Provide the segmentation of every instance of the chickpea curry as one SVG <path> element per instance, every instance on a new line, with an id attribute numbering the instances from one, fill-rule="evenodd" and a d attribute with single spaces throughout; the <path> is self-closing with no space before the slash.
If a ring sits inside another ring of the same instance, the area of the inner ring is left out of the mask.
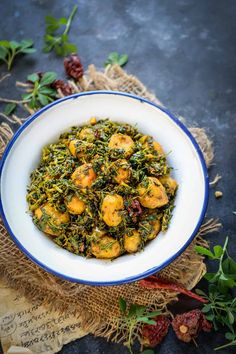
<path id="1" fill-rule="evenodd" d="M 32 172 L 30 184 L 27 191 L 27 200 L 34 224 L 42 231 L 50 236 L 56 244 L 76 254 L 87 257 L 94 257 L 104 259 L 113 259 L 125 253 L 134 253 L 143 249 L 146 243 L 156 238 L 160 231 L 165 232 L 170 222 L 178 183 L 170 176 L 171 170 L 167 163 L 166 156 L 161 145 L 150 136 L 144 135 L 134 127 L 128 124 L 115 123 L 108 119 L 97 121 L 93 116 L 88 124 L 78 127 L 72 127 L 70 131 L 61 135 L 58 141 L 43 148 L 40 165 Z"/>

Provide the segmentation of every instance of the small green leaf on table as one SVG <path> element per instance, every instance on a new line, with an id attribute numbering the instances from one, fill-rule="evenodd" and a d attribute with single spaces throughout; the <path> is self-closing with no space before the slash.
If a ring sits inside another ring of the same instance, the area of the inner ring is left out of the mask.
<path id="1" fill-rule="evenodd" d="M 122 67 L 123 66 L 128 62 L 128 55 L 126 54 L 119 55 L 117 52 L 113 52 L 109 54 L 107 59 L 104 64 L 105 67 L 109 66 L 107 65 L 112 65 L 117 64 Z"/>

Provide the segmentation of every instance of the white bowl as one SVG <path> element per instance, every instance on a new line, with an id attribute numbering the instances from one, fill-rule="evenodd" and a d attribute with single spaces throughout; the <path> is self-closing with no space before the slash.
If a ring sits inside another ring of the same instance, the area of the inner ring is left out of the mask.
<path id="1" fill-rule="evenodd" d="M 27 120 L 16 133 L 6 149 L 1 162 L 1 198 L 0 211 L 5 225 L 9 233 L 17 245 L 30 259 L 49 272 L 68 280 L 93 285 L 113 285 L 130 282 L 143 278 L 160 270 L 166 266 L 182 253 L 192 240 L 197 232 L 205 215 L 208 199 L 208 182 L 207 171 L 203 157 L 199 147 L 187 128 L 165 109 L 154 104 L 140 97 L 124 93 L 103 91 L 96 91 L 73 95 L 59 100 L 43 108 Z M 144 251 L 133 255 L 124 255 L 112 261 L 108 261 L 96 259 L 87 259 L 71 253 L 61 248 L 36 228 L 31 217 L 27 212 L 26 191 L 31 171 L 38 166 L 42 148 L 46 145 L 57 140 L 60 134 L 69 130 L 71 126 L 81 125 L 88 121 L 91 116 L 102 118 L 109 117 L 112 121 L 125 122 L 137 126 L 142 133 L 152 135 L 154 139 L 160 142 L 166 152 L 171 152 L 168 156 L 168 163 L 174 168 L 173 175 L 179 184 L 173 215 L 168 231 L 158 235 L 158 237 L 145 246 Z"/>

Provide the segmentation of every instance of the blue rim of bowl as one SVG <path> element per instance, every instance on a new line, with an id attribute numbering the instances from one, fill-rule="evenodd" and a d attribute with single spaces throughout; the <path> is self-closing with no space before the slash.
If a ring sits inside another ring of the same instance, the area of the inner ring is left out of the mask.
<path id="1" fill-rule="evenodd" d="M 2 202 L 1 191 L 0 194 L 0 213 L 5 226 L 12 239 L 23 253 L 35 263 L 48 272 L 63 279 L 73 282 L 77 282 L 88 285 L 100 286 L 119 285 L 136 281 L 151 275 L 159 271 L 167 266 L 172 262 L 184 251 L 194 238 L 201 225 L 205 215 L 208 203 L 209 195 L 209 185 L 207 168 L 204 157 L 197 142 L 187 128 L 167 109 L 139 96 L 117 91 L 91 91 L 70 95 L 56 101 L 44 107 L 31 116 L 27 120 L 16 132 L 8 144 L 3 154 L 0 164 L 0 180 L 1 178 L 5 162 L 15 142 L 23 131 L 36 119 L 43 113 L 52 107 L 65 101 L 85 96 L 104 94 L 124 96 L 146 103 L 162 111 L 173 121 L 180 127 L 190 140 L 199 158 L 201 165 L 205 183 L 204 200 L 201 212 L 197 223 L 192 233 L 185 244 L 173 255 L 161 264 L 134 276 L 115 281 L 101 282 L 103 281 L 87 281 L 82 279 L 70 277 L 54 270 L 50 268 L 35 257 L 22 245 L 12 231 L 4 212 Z"/>

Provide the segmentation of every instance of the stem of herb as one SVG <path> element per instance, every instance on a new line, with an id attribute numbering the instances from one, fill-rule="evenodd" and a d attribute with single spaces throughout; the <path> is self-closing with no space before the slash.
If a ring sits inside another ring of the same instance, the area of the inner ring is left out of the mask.
<path id="1" fill-rule="evenodd" d="M 233 345 L 236 345 L 236 339 L 232 341 L 228 343 L 227 343 L 224 345 L 214 348 L 215 351 L 220 350 Z"/>
<path id="2" fill-rule="evenodd" d="M 132 338 L 133 330 L 136 324 L 136 322 L 131 322 L 129 331 L 129 335 L 127 345 L 128 351 L 129 349 L 130 354 L 134 354 L 133 353 L 131 345 L 131 342 Z"/>
<path id="3" fill-rule="evenodd" d="M 220 260 L 219 268 L 221 272 L 223 272 L 222 265 L 223 260 L 226 250 L 228 242 L 228 237 L 226 237 L 225 242 L 223 247 L 223 251 L 221 257 L 220 255 L 220 259 L 219 262 Z"/>
<path id="4" fill-rule="evenodd" d="M 78 6 L 75 5 L 73 8 L 73 9 L 68 19 L 65 30 L 65 31 L 62 33 L 66 35 L 66 33 L 67 35 L 70 29 L 71 23 L 75 14 L 77 11 Z"/>
<path id="5" fill-rule="evenodd" d="M 15 58 L 16 53 L 14 49 L 13 48 L 11 52 L 9 52 L 8 61 L 8 65 L 7 63 L 8 69 L 9 70 L 10 70 L 13 62 L 14 56 Z"/>

